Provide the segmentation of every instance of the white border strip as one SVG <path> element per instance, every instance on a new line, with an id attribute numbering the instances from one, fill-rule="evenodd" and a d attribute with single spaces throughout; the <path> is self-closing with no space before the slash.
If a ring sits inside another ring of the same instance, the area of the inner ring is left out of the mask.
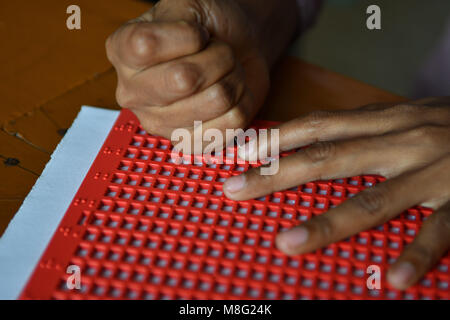
<path id="1" fill-rule="evenodd" d="M 42 174 L 26 198 L 21 207 L 10 223 L 4 234 L 0 239 L 0 299 L 17 299 L 44 251 L 98 153 L 120 112 L 92 107 L 83 106 L 75 121 L 53 153 Z"/>

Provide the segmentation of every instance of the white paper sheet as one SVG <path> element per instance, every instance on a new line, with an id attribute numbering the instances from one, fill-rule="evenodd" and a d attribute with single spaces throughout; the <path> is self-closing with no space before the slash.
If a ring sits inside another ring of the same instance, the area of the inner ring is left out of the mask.
<path id="1" fill-rule="evenodd" d="M 52 155 L 44 170 L 0 240 L 0 299 L 17 299 L 44 251 L 100 149 L 118 116 L 119 112 L 91 107 L 83 106 L 72 126 L 68 131 Z"/>

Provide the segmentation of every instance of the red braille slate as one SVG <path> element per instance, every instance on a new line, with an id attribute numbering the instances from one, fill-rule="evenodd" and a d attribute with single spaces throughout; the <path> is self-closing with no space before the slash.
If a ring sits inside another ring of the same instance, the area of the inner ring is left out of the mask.
<path id="1" fill-rule="evenodd" d="M 450 257 L 449 253 L 415 286 L 404 292 L 392 289 L 385 280 L 385 271 L 418 232 L 422 221 L 432 211 L 419 207 L 411 208 L 387 223 L 310 254 L 288 258 L 274 247 L 274 238 L 277 233 L 322 213 L 365 188 L 383 180 L 380 176 L 366 176 L 310 183 L 282 192 L 277 192 L 259 199 L 238 202 L 227 199 L 222 192 L 223 181 L 231 175 L 240 173 L 248 169 L 249 164 L 174 164 L 170 159 L 170 141 L 145 134 L 132 112 L 122 111 L 21 295 L 21 299 L 449 299 L 449 277 Z M 66 288 L 66 268 L 70 265 L 80 265 L 82 285 L 80 290 Z M 382 276 L 381 290 L 369 290 L 366 285 L 368 265 L 379 265 Z M 255 123 L 261 127 L 268 123 Z"/>

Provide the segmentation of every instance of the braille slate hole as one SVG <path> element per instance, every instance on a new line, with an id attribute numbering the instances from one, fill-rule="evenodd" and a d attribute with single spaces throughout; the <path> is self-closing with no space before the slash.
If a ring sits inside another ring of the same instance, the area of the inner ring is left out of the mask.
<path id="1" fill-rule="evenodd" d="M 76 264 L 82 268 L 82 290 L 68 290 L 65 285 L 68 275 L 63 272 L 48 272 L 38 281 L 34 277 L 28 284 L 38 299 L 70 299 L 74 298 L 121 299 L 254 299 L 365 299 L 426 299 L 430 298 L 446 300 L 450 299 L 448 274 L 450 263 L 447 256 L 439 262 L 432 274 L 406 294 L 388 289 L 383 282 L 381 290 L 366 291 L 367 265 L 375 263 L 386 270 L 417 233 L 424 219 L 431 214 L 430 210 L 417 207 L 412 208 L 385 224 L 328 246 L 315 252 L 293 257 L 282 254 L 276 247 L 276 234 L 312 219 L 366 188 L 385 180 L 379 176 L 366 176 L 324 181 L 317 181 L 255 199 L 238 202 L 226 198 L 223 193 L 223 182 L 231 175 L 236 175 L 257 165 L 251 164 L 190 162 L 187 158 L 180 162 L 172 161 L 170 141 L 150 135 L 143 131 L 129 111 L 123 110 L 104 144 L 114 147 L 107 152 L 100 152 L 92 166 L 92 171 L 97 175 L 88 175 L 79 190 L 83 197 L 74 199 L 61 223 L 65 230 L 82 230 L 77 237 L 53 237 L 34 274 L 38 274 L 55 260 L 65 265 Z M 19 164 L 19 159 L 7 158 L 3 165 L 13 166 Z M 234 155 L 234 149 L 230 147 L 221 153 L 228 157 Z M 63 248 L 74 248 L 69 252 L 61 252 Z"/>

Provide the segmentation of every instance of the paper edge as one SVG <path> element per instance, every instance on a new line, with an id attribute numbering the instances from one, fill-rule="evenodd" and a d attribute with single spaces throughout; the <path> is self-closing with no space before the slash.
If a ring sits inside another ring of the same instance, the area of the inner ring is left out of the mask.
<path id="1" fill-rule="evenodd" d="M 54 151 L 44 170 L 0 239 L 0 299 L 17 299 L 39 260 L 91 166 L 108 135 L 119 114 L 119 111 L 104 109 L 83 105 L 72 125 Z M 69 166 L 60 159 L 63 153 L 65 158 L 69 155 L 78 158 Z M 71 154 L 73 145 L 82 144 L 83 154 Z M 41 189 L 47 189 L 50 181 L 57 182 L 50 187 L 50 192 L 43 194 Z M 94 121 L 95 125 L 86 128 L 81 125 L 87 121 Z M 21 246 L 24 250 L 11 250 L 12 247 L 16 248 Z M 60 178 L 63 172 L 65 179 Z M 63 184 L 67 188 L 60 188 Z"/>

